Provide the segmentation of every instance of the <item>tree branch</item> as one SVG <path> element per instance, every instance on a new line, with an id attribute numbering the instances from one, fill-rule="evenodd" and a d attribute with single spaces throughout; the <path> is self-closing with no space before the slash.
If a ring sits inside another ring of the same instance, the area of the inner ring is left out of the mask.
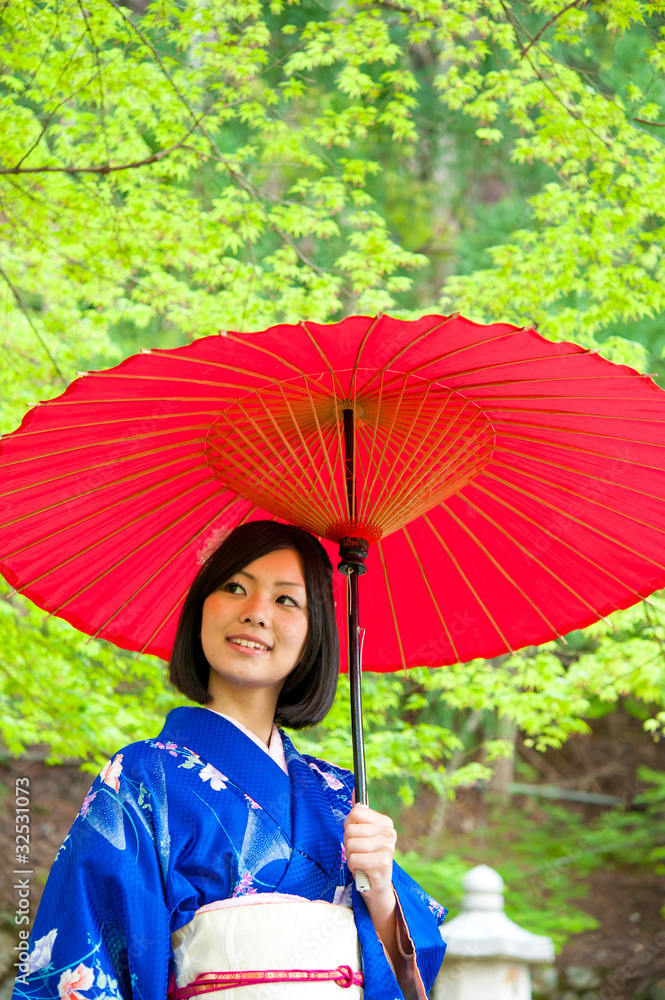
<path id="1" fill-rule="evenodd" d="M 632 120 L 635 122 L 646 125 L 665 128 L 665 122 L 656 122 L 639 118 L 633 118 Z"/>
<path id="2" fill-rule="evenodd" d="M 50 361 L 56 373 L 64 385 L 67 385 L 67 381 L 60 369 L 57 363 L 40 333 L 34 324 L 23 302 L 20 293 L 4 270 L 0 266 L 0 275 L 4 280 L 12 292 L 20 309 L 23 313 L 29 325 L 43 349 Z"/>
<path id="3" fill-rule="evenodd" d="M 81 173 L 91 173 L 103 175 L 118 171 L 138 168 L 159 161 L 184 146 L 187 140 L 200 123 L 205 115 L 201 115 L 195 122 L 179 142 L 144 159 L 122 164 L 113 165 L 108 163 L 95 166 L 81 167 L 74 166 L 64 167 L 25 167 L 17 166 L 9 168 L 0 168 L 0 175 L 54 172 L 73 175 Z"/>
<path id="4" fill-rule="evenodd" d="M 553 23 L 570 9 L 578 6 L 582 0 L 572 0 L 572 2 L 568 4 L 550 19 L 537 33 L 533 38 L 531 38 L 527 46 L 522 50 L 521 59 L 525 56 L 529 50 L 542 36 Z"/>

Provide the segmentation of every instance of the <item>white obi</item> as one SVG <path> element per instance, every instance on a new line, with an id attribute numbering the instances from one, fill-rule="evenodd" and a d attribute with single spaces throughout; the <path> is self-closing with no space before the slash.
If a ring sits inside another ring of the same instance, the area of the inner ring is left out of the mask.
<path id="1" fill-rule="evenodd" d="M 214 972 L 264 970 L 331 970 L 348 965 L 354 973 L 361 970 L 360 947 L 352 909 L 343 906 L 277 893 L 261 893 L 213 903 L 199 908 L 190 922 L 172 935 L 175 963 L 175 979 L 178 989 L 190 985 L 201 973 Z M 299 981 L 239 986 L 224 992 L 229 1000 L 343 1000 L 361 1000 L 364 990 L 355 984 L 340 993 L 340 986 L 334 981 Z"/>

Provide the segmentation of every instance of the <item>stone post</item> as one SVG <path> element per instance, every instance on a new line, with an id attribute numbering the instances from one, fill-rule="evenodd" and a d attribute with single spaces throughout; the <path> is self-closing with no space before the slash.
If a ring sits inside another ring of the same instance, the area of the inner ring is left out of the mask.
<path id="1" fill-rule="evenodd" d="M 550 938 L 534 934 L 518 925 L 505 915 L 503 894 L 504 882 L 498 872 L 484 864 L 468 871 L 463 882 L 465 893 L 461 914 L 443 925 L 441 931 L 447 946 L 446 957 L 431 993 L 432 1000 L 531 1000 L 531 964 L 552 963 L 554 959 L 554 947 Z"/>

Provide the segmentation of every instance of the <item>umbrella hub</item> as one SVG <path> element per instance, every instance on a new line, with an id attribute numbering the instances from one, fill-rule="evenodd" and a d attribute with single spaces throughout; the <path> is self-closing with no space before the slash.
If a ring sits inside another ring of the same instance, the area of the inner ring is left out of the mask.
<path id="1" fill-rule="evenodd" d="M 347 575 L 355 573 L 359 576 L 364 574 L 367 570 L 365 563 L 368 553 L 368 542 L 362 537 L 347 536 L 339 539 L 339 552 L 341 560 L 337 567 L 341 572 Z"/>

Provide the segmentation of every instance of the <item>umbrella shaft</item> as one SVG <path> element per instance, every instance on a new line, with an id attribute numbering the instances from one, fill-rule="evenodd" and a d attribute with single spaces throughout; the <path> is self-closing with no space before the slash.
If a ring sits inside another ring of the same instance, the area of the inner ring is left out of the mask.
<path id="1" fill-rule="evenodd" d="M 356 802 L 368 805 L 364 753 L 361 686 L 361 663 L 359 630 L 358 590 L 359 574 L 352 571 L 349 575 L 350 592 L 349 613 L 349 662 L 353 760 L 356 795 Z"/>
<path id="2" fill-rule="evenodd" d="M 354 466 L 354 410 L 346 407 L 343 411 L 344 442 L 345 460 L 345 478 L 349 518 L 354 519 L 357 513 L 356 508 L 356 500 Z"/>

